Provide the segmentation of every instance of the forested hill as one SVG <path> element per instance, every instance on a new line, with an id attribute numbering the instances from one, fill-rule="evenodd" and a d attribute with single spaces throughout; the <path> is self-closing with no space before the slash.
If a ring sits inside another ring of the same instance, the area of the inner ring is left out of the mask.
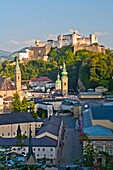
<path id="1" fill-rule="evenodd" d="M 68 73 L 69 81 L 69 88 L 77 90 L 78 86 L 78 79 L 80 83 L 81 82 L 82 86 L 86 89 L 91 88 L 93 88 L 100 85 L 104 85 L 105 87 L 109 87 L 109 90 L 113 90 L 112 76 L 113 74 L 113 52 L 108 49 L 107 51 L 106 49 L 106 54 L 100 53 L 90 52 L 86 50 L 81 50 L 76 52 L 76 54 L 73 54 L 73 47 L 71 46 L 66 46 L 61 49 L 57 49 L 55 48 L 51 49 L 50 53 L 49 54 L 49 62 L 46 62 L 42 60 L 37 60 L 39 59 L 29 61 L 27 64 L 20 64 L 21 69 L 22 73 L 22 78 L 23 80 L 27 80 L 38 75 L 46 75 L 52 79 L 54 81 L 57 79 L 58 67 L 61 74 L 63 62 L 65 61 L 66 63 Z M 9 65 L 7 60 L 1 65 L 0 69 L 1 75 L 7 76 L 12 78 L 10 79 L 14 79 L 14 66 Z"/>

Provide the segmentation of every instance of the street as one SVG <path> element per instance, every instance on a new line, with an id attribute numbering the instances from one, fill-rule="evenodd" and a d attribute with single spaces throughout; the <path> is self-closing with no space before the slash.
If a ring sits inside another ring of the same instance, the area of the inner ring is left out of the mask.
<path id="1" fill-rule="evenodd" d="M 82 147 L 80 143 L 79 142 L 79 131 L 75 131 L 75 118 L 74 120 L 72 116 L 64 116 L 63 119 L 65 123 L 66 127 L 66 129 L 64 141 L 64 146 L 62 152 L 62 153 L 59 158 L 59 166 L 61 167 L 72 166 L 74 165 L 74 161 L 78 158 L 81 158 L 82 156 Z"/>

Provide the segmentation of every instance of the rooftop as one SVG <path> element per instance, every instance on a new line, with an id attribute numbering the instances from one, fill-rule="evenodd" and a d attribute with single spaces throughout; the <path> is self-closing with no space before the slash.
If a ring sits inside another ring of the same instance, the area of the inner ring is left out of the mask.
<path id="1" fill-rule="evenodd" d="M 91 107 L 92 117 L 93 120 L 109 120 L 113 122 L 113 106 L 102 106 L 104 105 L 96 107 Z"/>
<path id="2" fill-rule="evenodd" d="M 6 77 L 0 77 L 0 90 L 15 90 L 15 88 L 12 84 L 10 79 Z"/>
<path id="3" fill-rule="evenodd" d="M 15 113 L 1 114 L 0 115 L 0 125 L 7 124 L 22 123 L 30 122 L 34 122 L 35 121 L 31 114 L 28 112 L 16 112 L 18 113 L 13 112 Z"/>
<path id="4" fill-rule="evenodd" d="M 37 134 L 38 135 L 42 134 L 46 132 L 50 133 L 56 136 L 60 135 L 59 134 L 59 130 L 61 123 L 62 117 L 60 116 L 52 116 L 49 118 L 45 119 L 45 121 L 42 125 L 42 126 L 39 130 Z"/>
<path id="5" fill-rule="evenodd" d="M 85 109 L 83 112 L 83 128 L 89 127 L 93 125 L 92 124 L 90 114 L 90 109 Z"/>
<path id="6" fill-rule="evenodd" d="M 87 133 L 88 136 L 113 136 L 113 131 L 110 129 L 99 125 L 95 125 L 95 126 L 88 127 L 84 129 L 84 133 Z"/>
<path id="7" fill-rule="evenodd" d="M 42 137 L 44 138 L 34 138 L 30 139 L 32 140 L 32 146 L 35 147 L 35 146 L 40 147 L 56 147 L 57 145 L 57 140 L 55 140 L 51 138 L 47 137 Z M 29 144 L 29 139 L 25 139 L 24 141 L 20 142 L 18 139 L 14 138 L 0 138 L 0 146 L 16 146 L 20 145 L 21 147 L 21 145 L 28 146 Z"/>

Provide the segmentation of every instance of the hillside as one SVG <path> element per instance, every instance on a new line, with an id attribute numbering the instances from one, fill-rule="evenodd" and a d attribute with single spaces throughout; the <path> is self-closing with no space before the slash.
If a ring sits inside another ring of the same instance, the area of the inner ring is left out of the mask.
<path id="1" fill-rule="evenodd" d="M 4 60 L 9 59 L 7 60 L 11 59 L 9 57 L 9 55 L 12 53 L 7 51 L 1 50 L 0 51 L 0 62 L 1 64 Z"/>
<path id="2" fill-rule="evenodd" d="M 12 53 L 7 51 L 1 50 L 0 51 L 0 57 L 2 57 L 7 56 L 11 54 Z"/>
<path id="3" fill-rule="evenodd" d="M 69 89 L 74 89 L 75 91 L 80 90 L 86 90 L 89 88 L 94 88 L 98 86 L 103 86 L 108 87 L 110 91 L 113 91 L 113 85 L 112 87 L 113 81 L 112 79 L 113 75 L 113 55 L 112 51 L 108 49 L 105 54 L 101 53 L 98 53 L 85 50 L 80 50 L 76 52 L 76 54 L 73 53 L 73 47 L 71 46 L 67 46 L 60 49 L 54 48 L 52 48 L 49 54 L 49 62 L 46 62 L 42 60 L 37 60 L 39 59 L 29 61 L 27 64 L 20 64 L 20 66 L 22 74 L 22 80 L 27 80 L 31 78 L 35 77 L 39 75 L 45 75 L 52 79 L 54 81 L 56 81 L 58 71 L 58 69 L 61 77 L 62 66 L 64 61 L 65 61 L 68 73 L 69 81 Z M 4 62 L 0 71 L 2 75 L 7 76 L 12 78 L 10 79 L 14 79 L 14 65 L 10 65 L 10 63 L 6 62 Z"/>

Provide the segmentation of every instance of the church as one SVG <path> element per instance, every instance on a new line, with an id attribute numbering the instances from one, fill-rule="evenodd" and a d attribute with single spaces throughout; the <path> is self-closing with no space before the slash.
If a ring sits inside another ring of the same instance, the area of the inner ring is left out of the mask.
<path id="1" fill-rule="evenodd" d="M 64 96 L 68 94 L 68 73 L 67 72 L 65 62 L 63 65 L 63 70 L 61 74 L 62 74 L 61 79 L 60 81 L 60 76 L 58 72 L 57 79 L 55 85 L 55 89 L 61 91 L 62 95 Z"/>
<path id="2" fill-rule="evenodd" d="M 12 83 L 10 79 L 11 78 L 5 77 L 0 77 L 0 94 L 2 98 L 3 96 L 3 100 L 4 99 L 8 97 L 13 97 L 14 93 L 18 92 L 19 95 L 21 95 L 21 73 L 18 61 L 18 57 L 16 60 L 16 64 L 14 74 L 14 78 L 15 76 L 14 81 L 14 86 Z"/>

